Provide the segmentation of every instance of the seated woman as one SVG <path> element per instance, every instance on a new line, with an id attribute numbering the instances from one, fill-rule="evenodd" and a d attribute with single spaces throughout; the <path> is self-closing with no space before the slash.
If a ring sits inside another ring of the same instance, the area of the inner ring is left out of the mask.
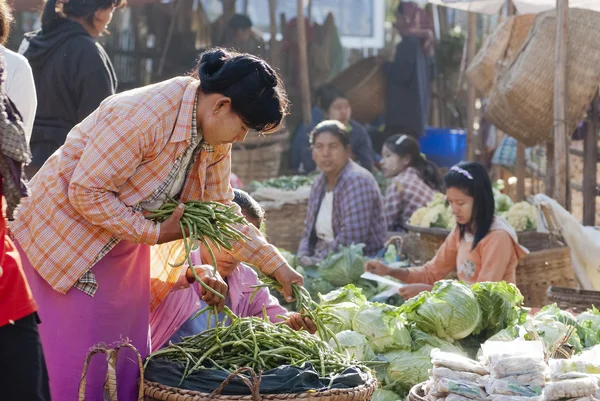
<path id="1" fill-rule="evenodd" d="M 227 293 L 224 303 L 239 317 L 263 317 L 263 306 L 271 322 L 275 323 L 284 320 L 277 316 L 287 316 L 285 323 L 295 330 L 305 329 L 315 333 L 316 328 L 310 319 L 303 319 L 299 313 L 288 313 L 269 292 L 268 288 L 260 288 L 250 303 L 251 297 L 255 291 L 254 287 L 262 284 L 254 270 L 236 259 L 229 253 L 211 246 L 216 258 L 218 274 L 226 281 L 229 290 L 210 285 L 223 294 Z M 203 314 L 194 319 L 195 314 L 209 304 L 213 306 L 215 297 L 210 293 L 206 293 L 190 274 L 190 269 L 185 269 L 186 273 L 179 281 L 174 289 L 150 315 L 151 348 L 154 352 L 171 342 L 179 342 L 182 337 L 193 335 L 206 330 L 208 326 L 208 313 Z M 234 202 L 239 205 L 248 222 L 259 228 L 264 218 L 264 211 L 250 195 L 240 190 L 234 190 Z M 210 254 L 207 248 L 202 246 L 191 254 L 194 265 L 199 266 L 211 260 Z M 218 321 L 222 321 L 226 318 L 220 312 Z M 212 270 L 211 266 L 203 265 L 208 270 Z M 195 270 L 202 276 L 202 271 Z"/>
<path id="2" fill-rule="evenodd" d="M 528 250 L 519 245 L 516 233 L 506 220 L 494 215 L 495 207 L 491 183 L 487 172 L 483 166 L 477 163 L 464 163 L 452 167 L 444 179 L 446 190 L 447 200 L 457 220 L 457 226 L 449 235 L 432 260 L 420 267 L 406 268 L 391 268 L 375 260 L 369 261 L 364 265 L 366 270 L 382 276 L 391 276 L 409 284 L 399 290 L 404 299 L 410 298 L 423 291 L 430 290 L 435 282 L 444 278 L 453 270 L 457 270 L 458 278 L 468 284 L 491 281 L 502 281 L 516 283 L 516 267 L 520 259 L 527 254 Z"/>
<path id="3" fill-rule="evenodd" d="M 424 206 L 432 199 L 436 192 L 441 192 L 443 187 L 442 180 L 435 165 L 427 160 L 421 155 L 419 143 L 414 139 L 406 135 L 395 135 L 388 138 L 383 145 L 381 168 L 385 178 L 394 178 L 386 192 L 384 200 L 384 208 L 389 231 L 405 231 L 405 224 L 416 210 Z"/>
<path id="4" fill-rule="evenodd" d="M 371 172 L 374 166 L 375 156 L 371 139 L 365 127 L 356 121 L 351 119 L 352 111 L 350 103 L 344 94 L 331 85 L 324 85 L 315 92 L 316 104 L 312 112 L 312 124 L 308 126 L 300 126 L 292 142 L 292 155 L 291 166 L 293 170 L 305 173 L 310 173 L 317 167 L 312 157 L 309 135 L 313 127 L 323 120 L 336 120 L 345 125 L 349 133 L 350 144 L 353 156 L 357 163 Z"/>
<path id="5" fill-rule="evenodd" d="M 325 258 L 328 254 L 337 250 L 341 246 L 362 243 L 366 245 L 364 251 L 366 255 L 374 255 L 382 248 L 387 233 L 381 192 L 375 179 L 371 173 L 351 160 L 351 152 L 349 135 L 344 125 L 337 121 L 324 121 L 315 127 L 310 137 L 314 160 L 322 173 L 316 178 L 311 190 L 303 234 L 299 247 L 298 256 L 302 265 L 312 265 Z"/>

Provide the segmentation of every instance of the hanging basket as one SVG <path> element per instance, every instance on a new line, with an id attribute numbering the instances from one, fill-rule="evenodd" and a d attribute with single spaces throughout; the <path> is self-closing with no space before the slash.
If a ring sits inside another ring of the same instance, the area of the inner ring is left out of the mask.
<path id="1" fill-rule="evenodd" d="M 231 171 L 237 175 L 245 186 L 249 185 L 254 181 L 261 181 L 278 176 L 281 162 L 281 155 L 286 150 L 288 143 L 289 133 L 285 128 L 275 133 L 262 137 L 257 137 L 249 138 L 240 143 L 234 143 L 232 147 L 231 162 Z"/>

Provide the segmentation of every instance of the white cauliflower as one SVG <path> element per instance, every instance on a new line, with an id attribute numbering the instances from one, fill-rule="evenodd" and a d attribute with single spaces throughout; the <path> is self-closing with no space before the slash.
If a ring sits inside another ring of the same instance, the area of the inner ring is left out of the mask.
<path id="1" fill-rule="evenodd" d="M 537 220 L 538 212 L 536 207 L 526 202 L 519 202 L 510 208 L 507 214 L 506 218 L 508 222 L 517 232 L 526 231 L 532 231 L 537 229 Z"/>
<path id="2" fill-rule="evenodd" d="M 446 197 L 444 194 L 437 192 L 434 196 L 431 201 L 427 204 L 427 207 L 431 209 L 432 208 L 438 205 L 445 205 L 446 201 Z"/>
<path id="3" fill-rule="evenodd" d="M 409 224 L 413 226 L 421 226 L 421 223 L 424 216 L 428 211 L 429 210 L 426 206 L 421 208 L 417 209 L 412 215 L 409 221 Z"/>
<path id="4" fill-rule="evenodd" d="M 421 226 L 425 227 L 446 228 L 447 223 L 446 214 L 446 206 L 443 204 L 437 204 L 435 207 L 429 208 L 427 212 L 423 217 L 421 222 Z"/>

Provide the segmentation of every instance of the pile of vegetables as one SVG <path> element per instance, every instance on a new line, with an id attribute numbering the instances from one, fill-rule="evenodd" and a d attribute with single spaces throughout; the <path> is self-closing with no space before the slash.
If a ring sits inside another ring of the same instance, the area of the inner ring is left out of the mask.
<path id="1" fill-rule="evenodd" d="M 527 202 L 519 202 L 513 206 L 505 213 L 502 216 L 506 218 L 508 222 L 517 232 L 530 231 L 537 230 L 538 211 L 536 207 Z"/>
<path id="2" fill-rule="evenodd" d="M 416 210 L 411 217 L 409 221 L 409 225 L 430 228 L 438 228 L 452 230 L 456 225 L 456 219 L 450 207 L 446 203 L 446 196 L 440 193 L 436 193 L 433 199 L 426 206 Z"/>
<path id="3" fill-rule="evenodd" d="M 294 176 L 282 176 L 274 178 L 271 178 L 261 182 L 255 181 L 251 184 L 255 188 L 266 187 L 279 189 L 286 190 L 294 191 L 301 187 L 306 186 L 310 186 L 314 183 L 315 175 L 296 175 Z"/>
<path id="4" fill-rule="evenodd" d="M 180 343 L 172 344 L 151 354 L 146 361 L 146 366 L 153 358 L 164 358 L 185 363 L 185 370 L 180 382 L 201 368 L 214 368 L 229 372 L 233 372 L 241 367 L 251 367 L 255 372 L 271 370 L 284 365 L 300 366 L 305 363 L 311 363 L 322 377 L 330 377 L 340 373 L 350 367 L 354 366 L 367 370 L 362 365 L 337 352 L 325 342 L 305 331 L 295 331 L 283 323 L 275 324 L 270 323 L 267 316 L 263 319 L 253 317 L 243 318 L 235 316 L 228 308 L 224 309 L 232 323 L 228 326 L 218 326 L 193 336 L 184 338 Z"/>

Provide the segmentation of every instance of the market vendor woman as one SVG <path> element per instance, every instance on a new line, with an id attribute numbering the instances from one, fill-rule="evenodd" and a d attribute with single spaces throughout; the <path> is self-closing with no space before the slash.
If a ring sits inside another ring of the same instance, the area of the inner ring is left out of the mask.
<path id="1" fill-rule="evenodd" d="M 435 282 L 446 277 L 452 270 L 456 269 L 460 280 L 468 284 L 491 281 L 503 281 L 515 283 L 517 262 L 529 252 L 520 245 L 515 231 L 504 218 L 494 216 L 495 207 L 491 183 L 487 172 L 482 165 L 475 163 L 466 163 L 453 166 L 444 178 L 447 200 L 457 220 L 457 226 L 448 236 L 432 260 L 420 267 L 408 268 L 392 268 L 372 259 L 364 265 L 366 270 L 382 276 L 392 276 L 408 284 L 399 290 L 404 299 L 410 298 L 423 291 L 430 290 Z"/>
<path id="2" fill-rule="evenodd" d="M 155 307 L 171 290 L 185 270 L 168 267 L 169 250 L 176 249 L 182 237 L 179 222 L 184 209 L 180 206 L 166 222 L 158 224 L 145 218 L 142 210 L 157 208 L 170 197 L 183 202 L 191 200 L 214 201 L 231 204 L 234 196 L 230 185 L 231 143 L 244 140 L 249 129 L 268 134 L 278 129 L 287 111 L 287 100 L 281 81 L 272 68 L 259 58 L 215 49 L 202 54 L 197 77 L 180 77 L 110 97 L 92 114 L 70 132 L 64 145 L 51 156 L 31 182 L 33 195 L 24 201 L 17 220 L 11 227 L 20 249 L 25 272 L 45 323 L 39 330 L 45 349 L 53 399 L 63 401 L 77 400 L 82 368 L 89 348 L 100 342 L 107 344 L 129 339 L 145 358 L 148 350 L 149 303 Z M 246 243 L 233 243 L 233 256 L 260 268 L 283 284 L 285 296 L 291 296 L 291 283 L 302 283 L 302 277 L 291 268 L 275 247 L 269 245 L 253 224 L 238 227 L 249 239 Z M 117 370 L 120 401 L 136 400 L 137 363 L 125 354 L 119 357 Z M 97 358 L 88 368 L 86 400 L 102 400 L 106 363 Z M 221 291 L 225 288 L 222 279 L 207 276 L 210 269 L 200 266 L 195 269 L 211 287 Z M 202 294 L 206 304 L 216 304 L 220 299 Z M 151 252 L 150 245 L 162 244 Z"/>

